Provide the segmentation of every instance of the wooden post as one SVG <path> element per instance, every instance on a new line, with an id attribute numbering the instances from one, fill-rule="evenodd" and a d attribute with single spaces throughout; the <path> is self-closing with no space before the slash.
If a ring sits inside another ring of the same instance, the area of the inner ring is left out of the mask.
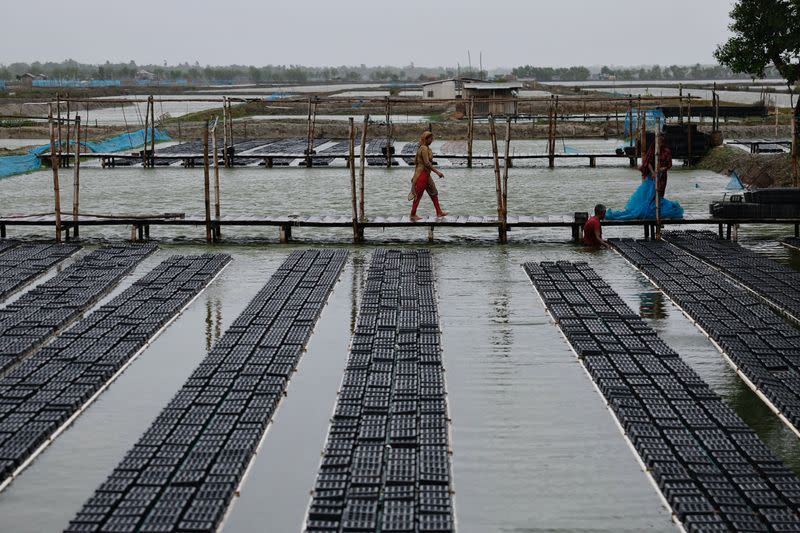
<path id="1" fill-rule="evenodd" d="M 792 134 L 791 154 L 792 156 L 792 171 L 793 187 L 800 187 L 800 178 L 798 168 L 798 142 L 797 119 L 797 107 L 792 110 L 791 128 Z"/>
<path id="2" fill-rule="evenodd" d="M 230 152 L 233 147 L 235 143 L 234 138 L 234 122 L 232 114 L 232 104 L 230 99 L 227 99 L 228 123 L 228 148 L 227 167 L 234 167 L 234 156 Z"/>
<path id="3" fill-rule="evenodd" d="M 350 176 L 351 194 L 352 212 L 353 234 L 354 242 L 360 242 L 359 221 L 357 202 L 356 180 L 355 161 L 355 129 L 353 117 L 349 117 L 349 136 L 348 165 Z"/>
<path id="4" fill-rule="evenodd" d="M 659 137 L 661 126 L 660 118 L 657 118 L 656 126 L 657 124 L 654 150 L 655 190 L 656 225 L 655 234 L 655 239 L 660 241 L 661 237 L 660 206 L 660 197 L 658 189 L 658 183 L 660 168 L 659 162 L 660 158 L 660 142 Z"/>
<path id="5" fill-rule="evenodd" d="M 467 167 L 472 169 L 473 159 L 473 150 L 474 128 L 474 97 L 470 97 L 470 100 L 468 106 L 468 116 L 469 122 L 468 122 Z"/>
<path id="6" fill-rule="evenodd" d="M 313 165 L 311 156 L 313 151 L 314 140 L 313 142 L 314 135 L 316 112 L 316 101 L 312 102 L 312 97 L 309 97 L 308 102 L 308 121 L 307 140 L 306 157 L 305 162 L 307 167 L 311 167 Z"/>
<path id="7" fill-rule="evenodd" d="M 387 168 L 391 168 L 392 164 L 392 156 L 391 152 L 392 140 L 391 112 L 391 105 L 390 98 L 386 97 L 385 109 L 386 117 L 386 131 L 387 135 L 386 142 L 386 164 Z"/>
<path id="8" fill-rule="evenodd" d="M 715 132 L 718 130 L 718 123 L 719 113 L 718 98 L 716 88 L 717 86 L 715 81 L 713 87 L 712 96 L 713 116 L 712 127 L 712 131 Z"/>
<path id="9" fill-rule="evenodd" d="M 227 97 L 223 97 L 223 158 L 223 164 L 228 168 L 228 138 L 228 118 Z"/>
<path id="10" fill-rule="evenodd" d="M 57 99 L 57 133 L 58 153 L 59 157 L 61 157 L 63 144 L 62 143 L 62 132 L 61 109 L 61 100 L 60 93 L 56 93 Z"/>
<path id="11" fill-rule="evenodd" d="M 53 176 L 54 198 L 55 221 L 56 231 L 56 242 L 61 243 L 61 223 L 60 198 L 59 177 L 58 173 L 60 158 L 56 150 L 55 141 L 55 132 L 53 122 L 53 113 L 52 104 L 49 104 L 49 129 L 50 141 L 51 165 Z"/>
<path id="12" fill-rule="evenodd" d="M 640 133 L 640 148 L 642 163 L 644 163 L 644 159 L 646 155 L 647 151 L 646 132 L 646 115 L 643 115 L 641 104 L 641 95 L 638 98 L 638 109 L 637 113 L 638 117 L 638 125 Z"/>
<path id="13" fill-rule="evenodd" d="M 501 175 L 499 165 L 499 160 L 494 116 L 490 113 L 489 118 L 489 125 L 493 156 L 494 168 L 496 187 L 496 193 L 498 220 L 499 239 L 501 244 L 505 244 L 507 240 L 505 233 L 505 226 L 503 222 L 503 204 L 501 179 Z"/>
<path id="14" fill-rule="evenodd" d="M 71 113 L 70 106 L 69 94 L 67 94 L 66 107 L 66 153 L 69 155 L 70 151 L 70 145 L 69 145 L 71 137 L 70 124 L 70 117 Z M 68 166 L 69 161 L 69 157 L 64 160 L 66 166 Z"/>
<path id="15" fill-rule="evenodd" d="M 143 134 L 144 139 L 142 152 L 143 166 L 145 169 L 148 165 L 147 150 L 147 135 L 148 127 L 150 112 L 150 100 L 148 99 L 146 104 L 145 119 Z"/>
<path id="16" fill-rule="evenodd" d="M 775 117 L 775 132 L 774 134 L 776 139 L 779 138 L 779 109 L 777 103 L 777 98 L 776 98 L 774 107 Z"/>
<path id="17" fill-rule="evenodd" d="M 510 155 L 511 129 L 511 117 L 507 118 L 505 145 L 505 164 L 503 173 L 502 184 L 503 228 L 503 238 L 507 243 L 508 223 L 508 208 L 507 204 L 508 192 L 508 179 L 509 169 L 512 165 Z"/>
<path id="18" fill-rule="evenodd" d="M 79 226 L 78 222 L 79 216 L 80 177 L 80 156 L 81 146 L 80 142 L 81 134 L 81 117 L 76 114 L 75 121 L 75 135 L 76 139 L 75 146 L 75 159 L 73 169 L 73 201 L 72 220 L 74 229 L 73 234 L 75 238 L 79 238 Z"/>
<path id="19" fill-rule="evenodd" d="M 214 234 L 214 240 L 217 241 L 221 238 L 220 211 L 220 188 L 219 163 L 216 130 L 217 123 L 216 118 L 212 130 L 213 159 L 214 171 L 215 193 L 215 216 L 216 226 Z"/>
<path id="20" fill-rule="evenodd" d="M 682 83 L 680 83 L 679 86 L 679 111 L 678 120 L 679 124 L 683 124 L 683 102 Z"/>
<path id="21" fill-rule="evenodd" d="M 151 106 L 150 104 L 151 114 L 151 137 L 150 141 L 151 145 L 150 156 L 150 166 L 155 168 L 155 160 L 154 162 L 155 154 L 155 134 L 156 130 L 154 108 L 154 102 L 152 94 L 150 97 Z"/>
<path id="22" fill-rule="evenodd" d="M 203 150 L 204 172 L 204 196 L 205 216 L 206 238 L 207 243 L 211 243 L 213 239 L 211 220 L 210 195 L 210 176 L 209 153 L 209 124 L 206 120 L 203 132 Z"/>
<path id="23" fill-rule="evenodd" d="M 364 117 L 360 148 L 360 163 L 359 190 L 360 194 L 359 205 L 359 220 L 363 222 L 365 219 L 365 170 L 366 163 L 365 156 L 365 149 L 369 116 L 367 113 Z"/>
<path id="24" fill-rule="evenodd" d="M 549 168 L 554 168 L 555 142 L 555 136 L 554 119 L 555 109 L 553 105 L 552 97 L 550 103 L 548 110 L 548 152 Z"/>
<path id="25" fill-rule="evenodd" d="M 691 95 L 689 92 L 688 96 L 687 111 L 687 120 L 688 128 L 687 132 L 688 156 L 687 161 L 689 166 L 693 165 L 692 164 L 692 157 L 693 153 L 692 146 L 693 142 L 692 131 L 691 98 Z"/>

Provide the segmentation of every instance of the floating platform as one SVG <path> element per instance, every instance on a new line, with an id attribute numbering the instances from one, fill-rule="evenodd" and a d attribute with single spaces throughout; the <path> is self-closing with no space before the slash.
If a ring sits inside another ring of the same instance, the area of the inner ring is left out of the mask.
<path id="1" fill-rule="evenodd" d="M 191 256 L 171 256 L 109 302 L 79 321 L 55 340 L 26 359 L 0 379 L 0 396 L 2 407 L 0 414 L 0 490 L 5 488 L 113 382 L 124 370 L 215 278 L 231 259 L 223 254 Z"/>
<path id="2" fill-rule="evenodd" d="M 328 433 L 327 440 L 306 520 L 306 532 L 355 531 L 368 532 L 455 532 L 449 440 L 450 427 L 441 354 L 439 324 L 430 252 L 422 250 L 381 250 L 374 252 L 368 271 L 350 353 Z"/>
<path id="3" fill-rule="evenodd" d="M 303 166 L 308 167 L 329 165 L 335 160 L 339 160 L 343 166 L 347 164 L 349 141 L 314 138 L 313 150 L 309 154 L 307 139 L 294 138 L 278 140 L 272 139 L 250 140 L 237 143 L 229 148 L 227 163 L 223 162 L 223 155 L 220 149 L 220 163 L 229 166 Z M 157 147 L 155 152 L 143 149 L 126 152 L 87 152 L 81 154 L 81 158 L 101 160 L 103 167 L 129 166 L 146 163 L 150 167 L 177 165 L 191 168 L 205 164 L 202 142 L 192 141 L 166 147 Z M 398 166 L 402 160 L 404 165 L 413 165 L 414 156 L 418 147 L 417 143 L 403 142 L 399 154 L 394 153 L 394 145 L 390 149 L 387 157 L 387 139 L 371 139 L 365 146 L 366 163 L 370 166 Z M 526 160 L 543 160 L 577 159 L 586 160 L 590 167 L 595 167 L 598 159 L 624 160 L 629 166 L 635 166 L 636 158 L 623 153 L 609 152 L 588 152 L 584 153 L 556 153 L 552 155 L 545 153 L 519 153 L 509 154 L 510 162 Z M 434 160 L 450 161 L 465 164 L 470 159 L 476 163 L 493 161 L 494 155 L 487 153 L 449 153 L 434 153 Z M 63 153 L 60 157 L 61 166 L 68 166 L 75 158 L 75 153 Z M 49 165 L 52 160 L 49 151 L 37 155 L 43 164 Z M 356 161 L 360 158 L 360 147 L 356 147 Z M 504 164 L 505 156 L 500 155 L 500 165 Z"/>
<path id="4" fill-rule="evenodd" d="M 220 528 L 244 481 L 319 316 L 347 259 L 347 251 L 311 251 L 293 252 L 239 316 L 145 433 L 70 523 L 64 532 L 82 532 L 93 525 L 101 531 L 176 531 L 215 532 Z"/>
<path id="5" fill-rule="evenodd" d="M 148 243 L 135 245 L 119 244 L 104 246 L 82 257 L 49 280 L 24 294 L 17 300 L 0 311 L 0 375 L 6 371 L 34 349 L 48 340 L 115 287 L 119 281 L 146 257 L 157 249 L 157 245 Z"/>
<path id="6" fill-rule="evenodd" d="M 626 440 L 682 529 L 689 532 L 726 531 L 788 531 L 800 529 L 800 517 L 796 513 L 800 479 L 774 455 L 736 413 L 672 350 L 655 333 L 586 263 L 546 262 L 540 264 L 528 263 L 524 266 L 545 306 L 577 355 L 583 367 L 606 402 Z"/>
<path id="7" fill-rule="evenodd" d="M 44 274 L 51 268 L 79 251 L 81 247 L 76 245 L 68 244 L 27 244 L 18 246 L 16 242 L 12 242 L 4 247 L 5 251 L 0 251 L 0 302 L 24 285 Z M 0 226 L 0 234 L 3 230 Z"/>
<path id="8" fill-rule="evenodd" d="M 733 242 L 720 239 L 713 233 L 704 231 L 684 231 L 680 232 L 665 232 L 664 239 L 723 272 L 771 305 L 778 311 L 800 324 L 800 272 L 780 264 L 764 256 L 747 249 Z"/>
<path id="9" fill-rule="evenodd" d="M 668 242 L 622 239 L 610 239 L 615 249 L 667 295 L 715 344 L 729 364 L 749 387 L 764 401 L 793 432 L 800 437 L 800 332 L 791 326 L 768 305 L 750 291 L 738 285 L 723 273 Z"/>

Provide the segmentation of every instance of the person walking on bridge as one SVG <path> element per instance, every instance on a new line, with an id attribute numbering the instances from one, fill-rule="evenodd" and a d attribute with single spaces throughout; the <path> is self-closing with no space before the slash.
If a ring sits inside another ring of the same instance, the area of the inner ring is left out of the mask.
<path id="1" fill-rule="evenodd" d="M 433 140 L 433 134 L 429 131 L 425 131 L 420 138 L 419 147 L 414 158 L 415 170 L 412 179 L 412 188 L 408 198 L 413 201 L 410 216 L 411 221 L 417 221 L 421 219 L 417 214 L 417 208 L 425 191 L 430 196 L 436 210 L 436 217 L 443 217 L 449 214 L 441 209 L 438 199 L 438 191 L 432 178 L 431 173 L 437 174 L 440 178 L 444 178 L 444 174 L 433 165 L 433 155 L 430 146 Z"/>

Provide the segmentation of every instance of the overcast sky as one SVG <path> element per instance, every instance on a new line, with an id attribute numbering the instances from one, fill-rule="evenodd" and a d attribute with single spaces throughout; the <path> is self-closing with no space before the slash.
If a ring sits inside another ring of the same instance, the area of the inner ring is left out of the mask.
<path id="1" fill-rule="evenodd" d="M 184 62 L 218 65 L 234 64 L 383 65 L 455 66 L 467 64 L 469 49 L 475 67 L 482 51 L 484 68 L 511 67 L 523 64 L 542 66 L 671 64 L 714 63 L 713 50 L 727 38 L 731 0 L 429 0 L 400 0 L 393 2 L 377 0 L 212 0 L 138 0 L 131 2 L 88 0 L 27 0 L 20 2 L 2 1 L 4 14 L 0 38 L 0 62 L 73 59 L 89 63 L 128 61 L 174 64 Z"/>

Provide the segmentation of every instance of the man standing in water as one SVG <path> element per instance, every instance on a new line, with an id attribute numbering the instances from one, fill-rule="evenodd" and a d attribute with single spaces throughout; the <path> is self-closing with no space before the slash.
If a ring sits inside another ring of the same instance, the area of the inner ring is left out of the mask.
<path id="1" fill-rule="evenodd" d="M 602 238 L 602 232 L 601 221 L 605 218 L 606 208 L 603 204 L 597 204 L 594 209 L 594 216 L 590 217 L 584 226 L 584 237 L 583 241 L 586 246 L 594 247 L 598 247 L 602 246 L 608 248 L 611 246 Z"/>

